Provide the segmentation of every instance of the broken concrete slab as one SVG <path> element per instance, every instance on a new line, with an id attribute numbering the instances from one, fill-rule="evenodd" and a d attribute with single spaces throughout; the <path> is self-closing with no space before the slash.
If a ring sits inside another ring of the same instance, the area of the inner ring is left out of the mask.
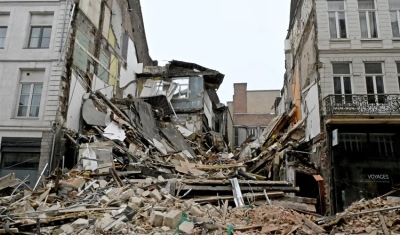
<path id="1" fill-rule="evenodd" d="M 179 232 L 185 234 L 191 234 L 193 229 L 194 229 L 194 223 L 192 222 L 185 221 L 180 225 L 179 226 Z"/>
<path id="2" fill-rule="evenodd" d="M 162 200 L 162 196 L 158 190 L 156 189 L 152 191 L 150 195 L 150 197 L 158 201 L 161 201 Z"/>
<path id="3" fill-rule="evenodd" d="M 164 218 L 164 222 L 163 225 L 166 226 L 170 227 L 172 229 L 176 229 L 178 227 L 180 220 L 181 222 L 182 216 L 182 212 L 178 210 L 172 210 L 166 214 Z"/>
<path id="4" fill-rule="evenodd" d="M 149 221 L 151 225 L 155 227 L 159 227 L 163 225 L 164 218 L 165 214 L 162 212 L 157 211 L 153 211 L 151 214 Z"/>

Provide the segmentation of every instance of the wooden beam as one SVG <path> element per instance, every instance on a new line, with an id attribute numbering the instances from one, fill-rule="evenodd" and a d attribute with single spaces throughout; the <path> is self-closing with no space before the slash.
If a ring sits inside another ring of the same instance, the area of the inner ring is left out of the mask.
<path id="1" fill-rule="evenodd" d="M 225 200 L 232 201 L 234 200 L 233 196 L 214 196 L 210 197 L 206 197 L 194 199 L 195 204 L 196 203 L 207 202 L 215 202 L 219 200 Z M 265 198 L 265 197 L 264 193 L 246 193 L 242 195 L 244 196 L 242 197 L 254 197 L 255 199 L 260 198 Z M 267 194 L 269 198 L 277 198 L 282 197 L 284 196 L 284 192 L 268 192 Z"/>

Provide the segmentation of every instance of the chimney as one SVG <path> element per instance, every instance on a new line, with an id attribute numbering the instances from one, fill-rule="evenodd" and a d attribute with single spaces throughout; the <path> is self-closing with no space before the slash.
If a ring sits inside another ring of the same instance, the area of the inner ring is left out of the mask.
<path id="1" fill-rule="evenodd" d="M 233 95 L 234 111 L 236 113 L 247 113 L 247 83 L 235 83 L 234 86 L 234 97 Z"/>

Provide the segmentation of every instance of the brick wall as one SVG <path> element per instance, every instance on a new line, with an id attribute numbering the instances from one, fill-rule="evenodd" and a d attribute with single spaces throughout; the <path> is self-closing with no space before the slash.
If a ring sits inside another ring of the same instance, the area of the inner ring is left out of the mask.
<path id="1" fill-rule="evenodd" d="M 247 83 L 237 83 L 235 84 L 234 85 L 234 94 L 233 98 L 234 106 L 234 112 L 237 113 L 247 113 Z"/>

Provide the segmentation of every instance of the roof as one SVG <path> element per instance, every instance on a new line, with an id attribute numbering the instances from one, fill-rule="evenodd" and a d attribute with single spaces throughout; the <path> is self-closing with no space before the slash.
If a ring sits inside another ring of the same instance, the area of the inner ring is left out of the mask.
<path id="1" fill-rule="evenodd" d="M 175 67 L 183 68 L 200 71 L 201 72 L 208 72 L 207 75 L 203 75 L 204 80 L 206 84 L 208 84 L 217 85 L 214 88 L 218 89 L 219 87 L 222 83 L 224 79 L 225 75 L 215 70 L 209 69 L 205 67 L 201 66 L 197 64 L 188 62 L 174 60 L 170 62 L 169 70 L 171 70 Z"/>

